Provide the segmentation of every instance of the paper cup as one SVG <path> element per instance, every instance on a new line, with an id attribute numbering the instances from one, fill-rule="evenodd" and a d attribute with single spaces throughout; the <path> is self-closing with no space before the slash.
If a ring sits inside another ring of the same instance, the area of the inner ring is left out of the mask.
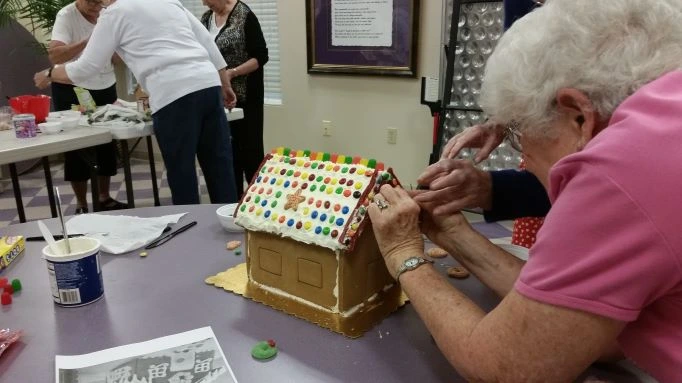
<path id="1" fill-rule="evenodd" d="M 49 245 L 44 247 L 42 251 L 47 266 L 53 298 L 56 304 L 66 307 L 76 307 L 86 305 L 96 301 L 103 297 L 104 291 L 100 263 L 100 243 L 97 239 L 85 237 L 69 238 L 71 253 L 66 253 L 64 240 L 58 241 L 55 246 L 62 250 L 64 255 L 55 254 Z"/>

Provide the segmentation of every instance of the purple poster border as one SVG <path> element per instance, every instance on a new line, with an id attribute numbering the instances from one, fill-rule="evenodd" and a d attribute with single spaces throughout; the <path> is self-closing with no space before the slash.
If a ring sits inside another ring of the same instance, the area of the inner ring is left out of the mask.
<path id="1" fill-rule="evenodd" d="M 417 49 L 419 22 L 419 0 L 393 0 L 393 28 L 392 45 L 388 47 L 374 47 L 332 46 L 331 31 L 331 0 L 306 0 L 308 53 L 308 73 L 334 73 L 401 76 L 416 77 Z"/>

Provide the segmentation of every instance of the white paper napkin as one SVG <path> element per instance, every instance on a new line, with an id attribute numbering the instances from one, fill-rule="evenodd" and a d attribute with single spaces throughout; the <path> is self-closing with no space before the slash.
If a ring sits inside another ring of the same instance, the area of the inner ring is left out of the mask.
<path id="1" fill-rule="evenodd" d="M 186 213 L 177 214 L 158 217 L 146 218 L 131 216 L 91 214 L 78 215 L 71 218 L 66 224 L 68 233 L 73 234 L 80 233 L 99 240 L 101 244 L 101 251 L 113 254 L 120 254 L 132 251 L 145 246 L 160 236 L 167 225 L 177 223 Z"/>

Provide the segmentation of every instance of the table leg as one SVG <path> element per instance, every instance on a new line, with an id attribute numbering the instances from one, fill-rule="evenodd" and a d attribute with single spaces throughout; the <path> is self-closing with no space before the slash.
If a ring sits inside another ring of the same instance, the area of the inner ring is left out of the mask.
<path id="1" fill-rule="evenodd" d="M 91 147 L 89 148 L 82 149 L 77 152 L 82 159 L 87 163 L 90 169 L 91 180 L 90 178 L 93 209 L 93 212 L 97 212 L 101 210 L 99 199 L 98 167 L 96 157 L 95 149 Z"/>
<path id="2" fill-rule="evenodd" d="M 130 165 L 130 155 L 127 140 L 123 139 L 125 140 L 120 140 L 122 153 L 122 158 L 124 173 L 125 183 L 126 187 L 127 203 L 129 208 L 135 208 L 132 180 Z"/>
<path id="3" fill-rule="evenodd" d="M 20 221 L 22 223 L 26 222 L 26 220 L 20 188 L 16 166 L 14 163 L 10 163 L 9 166 L 10 172 L 13 188 L 17 209 Z"/>
<path id="4" fill-rule="evenodd" d="M 155 206 L 160 206 L 159 190 L 158 187 L 156 173 L 153 148 L 152 139 L 150 135 L 146 137 L 147 144 L 148 156 L 150 168 L 152 184 L 154 201 Z"/>
<path id="5" fill-rule="evenodd" d="M 57 218 L 57 211 L 55 199 L 54 190 L 49 162 L 48 157 L 46 156 L 42 158 L 42 162 L 44 170 L 49 201 L 51 213 L 53 218 Z"/>

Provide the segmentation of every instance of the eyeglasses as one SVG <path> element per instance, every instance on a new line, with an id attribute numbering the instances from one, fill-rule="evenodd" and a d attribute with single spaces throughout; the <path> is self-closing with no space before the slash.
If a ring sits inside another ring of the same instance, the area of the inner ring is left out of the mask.
<path id="1" fill-rule="evenodd" d="M 522 152 L 523 150 L 520 140 L 523 134 L 518 130 L 519 126 L 517 122 L 513 121 L 505 127 L 505 137 L 509 142 L 510 146 L 518 152 Z"/>
<path id="2" fill-rule="evenodd" d="M 108 1 L 100 0 L 86 0 L 86 3 L 88 7 L 93 8 L 103 8 L 107 6 L 108 5 Z"/>

